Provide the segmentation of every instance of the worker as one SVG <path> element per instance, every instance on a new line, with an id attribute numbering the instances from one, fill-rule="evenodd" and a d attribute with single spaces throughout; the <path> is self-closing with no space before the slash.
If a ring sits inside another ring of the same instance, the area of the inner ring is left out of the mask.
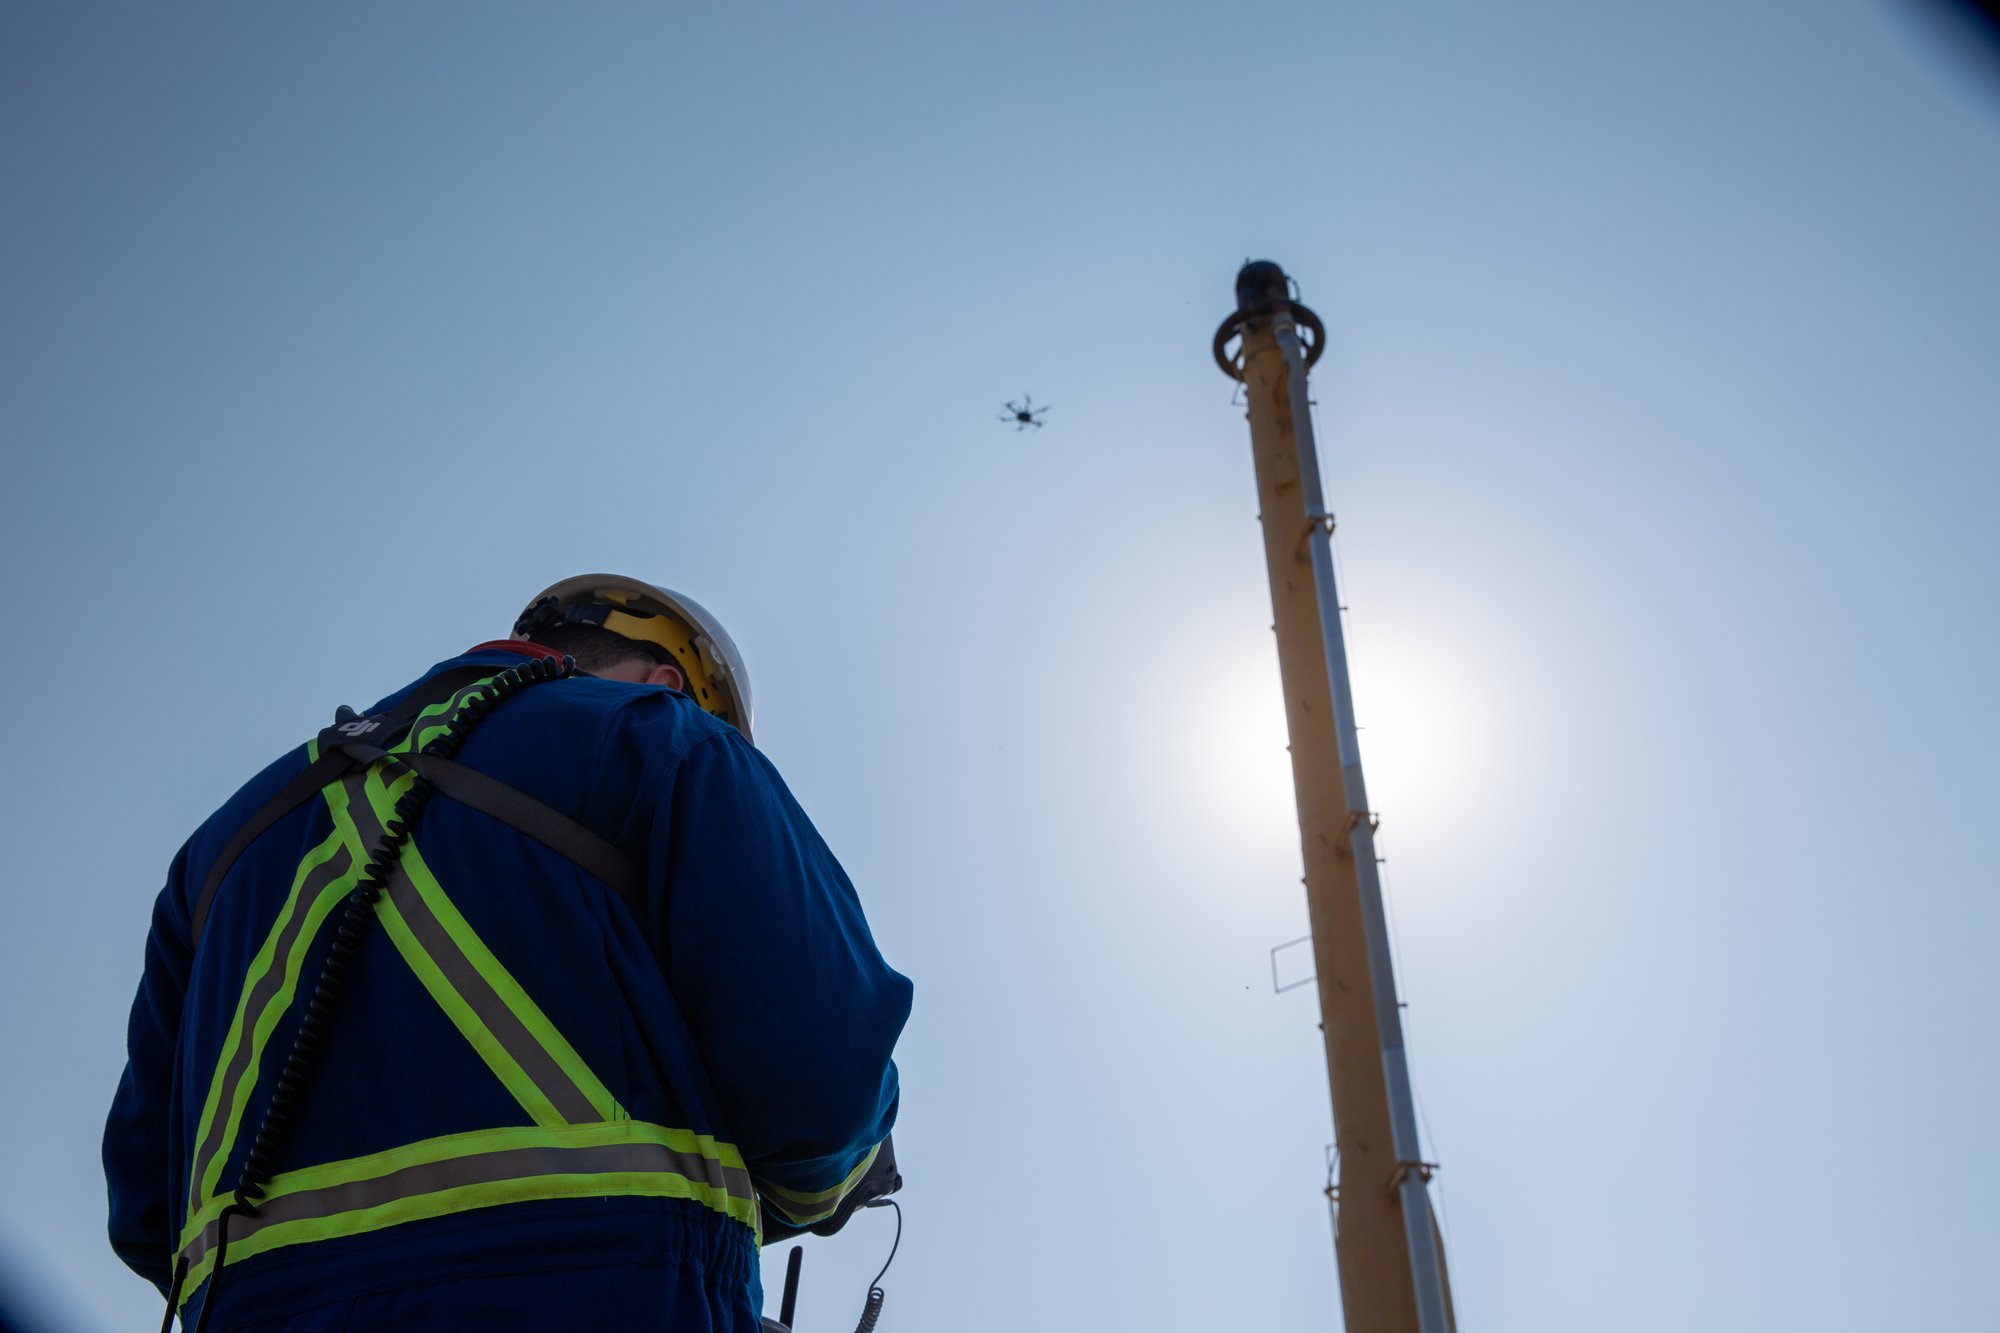
<path id="1" fill-rule="evenodd" d="M 887 1141 L 899 1101 L 892 1049 L 910 1010 L 911 985 L 879 956 L 851 882 L 751 737 L 751 691 L 738 650 L 713 617 L 686 596 L 621 576 L 580 575 L 535 597 L 509 638 L 472 647 L 361 714 L 352 711 L 252 779 L 187 841 L 158 896 L 104 1149 L 113 1249 L 195 1329 L 759 1329 L 759 1240 L 837 1228 L 858 1205 L 900 1184 Z"/>

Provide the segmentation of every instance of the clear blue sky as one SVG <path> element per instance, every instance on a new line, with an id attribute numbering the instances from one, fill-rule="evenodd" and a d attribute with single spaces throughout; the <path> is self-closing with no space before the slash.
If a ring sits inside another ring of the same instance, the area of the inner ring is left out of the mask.
<path id="1" fill-rule="evenodd" d="M 152 897 L 184 834 L 270 755 L 441 658 L 504 630 L 527 595 L 563 574 L 617 568 L 687 589 L 724 617 L 751 662 L 763 742 L 859 882 L 885 950 L 918 983 L 898 1140 L 910 1186 L 883 1329 L 1337 1328 L 1321 1160 L 1330 1122 L 1311 989 L 1273 996 L 1266 950 L 1306 929 L 1245 426 L 1206 348 L 1246 256 L 1280 260 L 1331 330 L 1315 389 L 1419 1079 L 1467 1333 L 1992 1329 L 1999 895 L 1994 846 L 2000 382 L 2000 92 L 1891 0 L 1699 0 L 1673 5 L 1392 3 L 931 6 L 11 4 L 0 17 L 0 530 L 9 590 L 5 931 L 0 931 L 0 1268 L 69 1330 L 152 1327 L 157 1299 L 107 1251 L 96 1153 Z M 877 1214 L 809 1255 L 800 1333 L 850 1327 L 890 1226 Z M 1054 405 L 1045 431 L 1015 435 L 992 414 L 1023 391 Z"/>

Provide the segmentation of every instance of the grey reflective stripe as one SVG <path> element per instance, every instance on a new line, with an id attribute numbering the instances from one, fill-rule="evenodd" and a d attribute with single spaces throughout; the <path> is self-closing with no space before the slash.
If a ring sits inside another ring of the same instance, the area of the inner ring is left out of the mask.
<path id="1" fill-rule="evenodd" d="M 578 1086 L 525 1027 L 463 953 L 400 868 L 391 877 L 389 894 L 412 934 L 467 1005 L 561 1115 L 572 1124 L 596 1123 L 605 1119 Z"/>
<path id="2" fill-rule="evenodd" d="M 328 887 L 351 870 L 353 863 L 350 850 L 343 844 L 307 875 L 280 929 L 273 948 L 271 965 L 253 986 L 245 1002 L 236 1045 L 229 1051 L 213 1122 L 196 1155 L 190 1179 L 190 1213 L 201 1207 L 202 1182 L 215 1156 L 221 1149 L 227 1128 L 235 1118 L 231 1111 L 240 1083 L 250 1070 L 259 1018 L 285 984 L 289 960 L 315 902 Z"/>
<path id="3" fill-rule="evenodd" d="M 755 1197 L 747 1169 L 727 1167 L 711 1158 L 648 1142 L 574 1147 L 532 1147 L 508 1149 L 412 1165 L 375 1177 L 281 1195 L 259 1205 L 256 1214 L 229 1218 L 232 1246 L 268 1227 L 284 1223 L 337 1216 L 461 1187 L 573 1175 L 636 1174 L 677 1176 L 748 1201 Z M 181 1251 L 192 1270 L 213 1249 L 219 1236 L 220 1219 L 211 1222 Z M 625 1192 L 614 1185 L 605 1191 L 605 1198 Z"/>
<path id="4" fill-rule="evenodd" d="M 419 945 L 474 1014 L 564 1119 L 573 1125 L 600 1122 L 606 1119 L 468 959 L 398 863 L 388 882 L 388 895 Z M 382 834 L 359 775 L 342 781 L 348 795 L 348 813 L 366 846 L 376 846 Z"/>

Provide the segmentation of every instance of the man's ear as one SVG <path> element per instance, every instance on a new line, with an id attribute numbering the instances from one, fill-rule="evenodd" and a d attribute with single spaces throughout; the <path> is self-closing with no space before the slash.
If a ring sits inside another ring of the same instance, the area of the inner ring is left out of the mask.
<path id="1" fill-rule="evenodd" d="M 685 678 L 679 669 L 673 665 L 661 663 L 654 666 L 642 683 L 664 685 L 677 691 L 685 688 Z"/>

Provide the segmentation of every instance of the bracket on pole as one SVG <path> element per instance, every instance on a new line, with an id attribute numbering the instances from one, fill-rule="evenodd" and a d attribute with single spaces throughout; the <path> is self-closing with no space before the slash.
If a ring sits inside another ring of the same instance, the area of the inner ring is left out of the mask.
<path id="1" fill-rule="evenodd" d="M 1314 533 L 1322 531 L 1330 537 L 1336 531 L 1336 518 L 1332 513 L 1310 515 L 1302 533 L 1295 554 L 1295 561 L 1301 564 L 1308 563 L 1308 545 Z"/>
<path id="2" fill-rule="evenodd" d="M 1379 813 L 1369 812 L 1351 811 L 1335 841 L 1335 852 L 1342 860 L 1351 859 L 1353 855 L 1351 833 L 1359 824 L 1366 822 L 1371 832 L 1379 831 L 1380 819 Z"/>
<path id="3" fill-rule="evenodd" d="M 1281 994 L 1311 983 L 1318 978 L 1316 972 L 1309 974 L 1304 978 L 1281 983 L 1278 974 L 1278 956 L 1280 952 L 1311 942 L 1312 936 L 1308 934 L 1272 947 L 1270 954 L 1274 994 Z"/>

